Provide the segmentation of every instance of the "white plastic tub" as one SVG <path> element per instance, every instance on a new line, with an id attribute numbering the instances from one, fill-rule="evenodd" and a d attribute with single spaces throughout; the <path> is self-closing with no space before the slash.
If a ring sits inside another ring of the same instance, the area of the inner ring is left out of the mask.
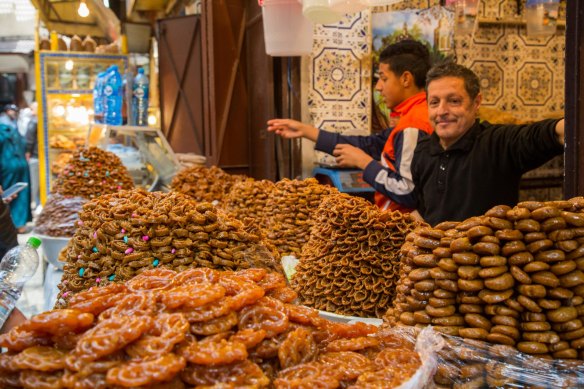
<path id="1" fill-rule="evenodd" d="M 313 36 L 313 25 L 310 20 L 304 17 L 302 11 L 302 4 L 297 0 L 263 0 L 262 11 L 265 43 L 267 54 L 273 56 L 297 56 L 310 54 L 312 50 Z"/>

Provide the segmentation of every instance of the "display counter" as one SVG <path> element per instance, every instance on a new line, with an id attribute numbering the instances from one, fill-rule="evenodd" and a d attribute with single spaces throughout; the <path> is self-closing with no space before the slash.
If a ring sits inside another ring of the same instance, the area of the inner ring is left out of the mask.
<path id="1" fill-rule="evenodd" d="M 152 191 L 168 185 L 179 168 L 180 164 L 171 147 L 159 128 L 139 126 L 115 126 L 100 124 L 91 124 L 87 136 L 87 145 L 98 147 L 116 154 L 128 170 L 136 186 Z"/>

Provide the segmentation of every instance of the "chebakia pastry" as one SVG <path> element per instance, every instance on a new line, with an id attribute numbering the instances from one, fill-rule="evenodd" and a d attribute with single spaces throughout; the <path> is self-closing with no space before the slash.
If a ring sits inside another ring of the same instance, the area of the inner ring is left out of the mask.
<path id="1" fill-rule="evenodd" d="M 242 220 L 249 218 L 254 219 L 258 226 L 265 229 L 267 220 L 274 215 L 266 215 L 267 203 L 270 195 L 275 188 L 275 184 L 268 180 L 256 180 L 252 178 L 240 181 L 234 183 L 229 192 L 225 197 L 222 205 L 224 209 L 236 218 Z"/>
<path id="2" fill-rule="evenodd" d="M 261 237 L 246 231 L 244 225 L 216 208 L 211 203 L 197 203 L 187 196 L 177 193 L 147 192 L 143 190 L 133 190 L 104 196 L 86 203 L 79 215 L 78 227 L 69 246 L 63 277 L 59 287 L 61 291 L 57 306 L 64 306 L 71 294 L 94 286 L 129 280 L 143 271 L 163 266 L 180 271 L 194 267 L 203 267 L 232 270 L 259 267 L 281 272 L 281 266 L 262 242 Z"/>
<path id="3" fill-rule="evenodd" d="M 310 239 L 304 247 L 291 284 L 299 294 L 299 301 L 303 304 L 322 310 L 345 315 L 371 317 L 382 317 L 391 305 L 396 292 L 395 288 L 398 280 L 400 259 L 399 251 L 408 233 L 418 226 L 409 214 L 398 212 L 384 212 L 362 198 L 341 194 L 334 194 L 325 197 L 315 214 L 314 225 L 310 234 Z"/>
<path id="4" fill-rule="evenodd" d="M 78 213 L 82 208 L 83 204 L 88 201 L 86 198 L 65 196 L 59 194 L 53 193 L 48 198 L 35 224 L 35 232 L 46 235 L 56 237 L 69 237 L 73 235 L 77 227 Z"/>
<path id="5" fill-rule="evenodd" d="M 81 148 L 74 151 L 71 158 L 61 171 L 55 180 L 50 192 L 66 196 L 78 196 L 88 199 L 92 199 L 103 195 L 134 188 L 134 184 L 126 168 L 115 154 L 95 147 Z"/>
<path id="6" fill-rule="evenodd" d="M 336 188 L 319 184 L 317 180 L 313 178 L 302 180 L 296 180 L 284 179 L 276 183 L 266 202 L 263 223 L 267 231 L 267 237 L 270 242 L 275 245 L 282 256 L 291 255 L 299 257 L 303 246 L 308 240 L 311 229 L 314 224 L 313 217 L 325 196 L 331 193 L 339 193 Z"/>
<path id="7" fill-rule="evenodd" d="M 103 287 L 95 287 L 75 295 L 69 300 L 69 308 L 52 310 L 33 317 L 0 337 L 0 346 L 8 349 L 0 358 L 0 386 L 15 388 L 140 388 L 229 387 L 280 388 L 301 387 L 352 388 L 375 387 L 394 388 L 410 378 L 420 365 L 420 358 L 409 343 L 394 335 L 375 333 L 377 327 L 361 323 L 352 324 L 336 323 L 320 318 L 317 311 L 290 303 L 296 294 L 287 287 L 283 276 L 263 269 L 249 269 L 236 272 L 223 272 L 206 268 L 189 269 L 178 273 L 167 268 L 148 269 L 124 284 L 111 283 Z"/>
<path id="8" fill-rule="evenodd" d="M 216 201 L 221 202 L 235 183 L 247 179 L 242 175 L 232 175 L 227 173 L 217 166 L 212 166 L 208 168 L 204 166 L 194 166 L 182 170 L 176 174 L 172 181 L 171 186 L 172 190 L 187 195 L 200 202 L 211 202 Z"/>

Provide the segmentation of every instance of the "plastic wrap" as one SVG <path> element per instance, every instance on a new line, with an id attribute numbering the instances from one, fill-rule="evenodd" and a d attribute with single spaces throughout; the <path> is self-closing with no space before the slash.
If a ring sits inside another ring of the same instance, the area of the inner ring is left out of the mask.
<path id="1" fill-rule="evenodd" d="M 398 386 L 396 389 L 419 389 L 431 387 L 432 379 L 438 367 L 438 354 L 443 348 L 445 343 L 443 337 L 429 326 L 420 331 L 420 330 L 413 327 L 404 327 L 400 326 L 398 327 L 381 329 L 378 334 L 380 337 L 389 336 L 393 336 L 404 340 L 409 343 L 415 344 L 415 351 L 420 355 L 421 365 L 413 376 L 407 381 Z"/>
<path id="2" fill-rule="evenodd" d="M 282 266 L 285 274 L 288 280 L 289 282 L 293 276 L 296 272 L 296 267 L 299 261 L 295 256 L 283 256 L 281 259 Z"/>
<path id="3" fill-rule="evenodd" d="M 584 361 L 572 360 L 559 360 L 545 359 L 522 353 L 510 346 L 500 345 L 448 335 L 440 334 L 441 341 L 436 341 L 434 348 L 437 368 L 434 377 L 435 388 L 544 388 L 548 389 L 565 388 L 580 388 L 584 386 Z M 400 334 L 411 343 L 416 342 L 416 349 L 424 362 L 424 347 L 428 342 L 428 337 L 424 334 L 430 327 L 420 330 L 414 327 L 404 326 L 399 326 L 392 329 Z M 434 342 L 434 337 L 429 339 Z"/>
<path id="4" fill-rule="evenodd" d="M 36 223 L 35 232 L 53 237 L 69 237 L 73 236 L 77 227 L 75 222 L 79 219 L 78 214 L 81 210 L 83 205 L 88 200 L 80 197 L 71 197 L 58 194 L 53 194 L 48 199 Z"/>

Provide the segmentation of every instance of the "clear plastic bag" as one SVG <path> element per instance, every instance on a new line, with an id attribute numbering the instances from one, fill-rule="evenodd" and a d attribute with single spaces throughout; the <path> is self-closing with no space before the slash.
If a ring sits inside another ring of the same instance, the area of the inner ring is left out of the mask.
<path id="1" fill-rule="evenodd" d="M 573 360 L 557 360 L 545 359 L 519 352 L 513 347 L 502 345 L 496 345 L 481 341 L 471 340 L 444 334 L 445 346 L 438 354 L 438 369 L 435 379 L 436 383 L 456 388 L 469 387 L 502 387 L 511 388 L 540 387 L 549 389 L 582 387 L 584 383 L 584 362 Z"/>
<path id="2" fill-rule="evenodd" d="M 403 339 L 410 343 L 415 344 L 415 350 L 419 355 L 422 364 L 411 378 L 397 387 L 396 389 L 419 389 L 432 387 L 432 379 L 437 369 L 438 357 L 438 353 L 444 348 L 444 341 L 443 337 L 429 326 L 420 331 L 419 329 L 412 327 L 399 326 L 397 327 L 381 329 L 379 333 L 381 337 L 392 335 Z"/>
<path id="3" fill-rule="evenodd" d="M 546 359 L 522 353 L 510 346 L 500 345 L 433 332 L 435 337 L 440 337 L 443 341 L 428 346 L 436 359 L 435 363 L 436 369 L 434 377 L 435 388 L 543 388 L 548 389 L 571 388 L 584 388 L 584 361 L 574 360 L 556 360 Z M 410 342 L 416 342 L 416 349 L 423 359 L 423 349 L 419 349 L 428 343 L 427 338 L 423 336 L 429 327 L 422 330 L 413 327 L 399 326 L 392 329 L 399 332 Z"/>

